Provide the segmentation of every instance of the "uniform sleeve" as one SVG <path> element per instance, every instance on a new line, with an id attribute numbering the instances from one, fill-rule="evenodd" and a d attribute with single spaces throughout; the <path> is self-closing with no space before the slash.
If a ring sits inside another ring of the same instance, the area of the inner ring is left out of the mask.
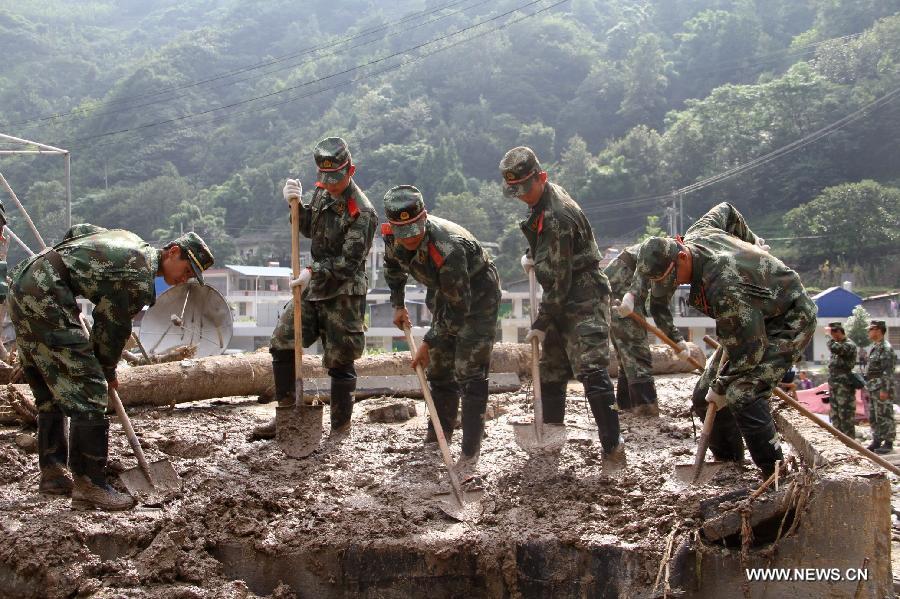
<path id="1" fill-rule="evenodd" d="M 299 207 L 299 214 L 298 225 L 300 234 L 305 237 L 310 238 L 312 237 L 311 231 L 312 211 L 311 207 L 312 203 L 304 205 L 301 200 Z"/>
<path id="2" fill-rule="evenodd" d="M 361 211 L 353 220 L 345 234 L 340 255 L 332 258 L 327 258 L 314 262 L 311 268 L 314 275 L 322 276 L 340 281 L 345 281 L 354 277 L 362 268 L 370 249 L 376 226 L 377 217 L 373 212 Z"/>
<path id="3" fill-rule="evenodd" d="M 727 364 L 726 368 L 719 373 L 711 385 L 719 393 L 725 393 L 729 405 L 739 401 L 746 390 L 743 385 L 732 385 L 739 379 L 747 379 L 762 360 L 768 340 L 762 312 L 744 299 L 740 294 L 729 294 L 726 298 L 716 299 L 712 301 L 716 316 L 716 332 L 721 345 L 725 348 Z"/>
<path id="4" fill-rule="evenodd" d="M 444 307 L 440 318 L 435 318 L 430 329 L 425 337 L 426 343 L 437 337 L 456 336 L 462 327 L 471 304 L 471 293 L 468 268 L 465 252 L 460 249 L 456 249 L 444 257 L 444 262 L 439 272 L 439 285 Z"/>
<path id="5" fill-rule="evenodd" d="M 856 346 L 846 342 L 839 342 L 833 339 L 829 339 L 827 342 L 827 346 L 832 353 L 844 359 L 855 359 L 857 354 Z"/>
<path id="6" fill-rule="evenodd" d="M 649 311 L 657 327 L 661 329 L 675 344 L 685 339 L 674 323 L 674 319 L 671 311 L 669 297 L 662 295 L 655 295 L 651 290 L 649 301 Z"/>
<path id="7" fill-rule="evenodd" d="M 549 318 L 560 318 L 565 316 L 565 303 L 571 287 L 574 246 L 574 236 L 571 226 L 557 218 L 544 220 L 544 230 L 540 233 L 538 254 L 535 260 L 535 274 L 543 289 L 543 293 L 534 327 L 540 329 L 545 329 Z"/>
<path id="8" fill-rule="evenodd" d="M 885 343 L 878 348 L 877 359 L 880 370 L 879 374 L 870 380 L 869 392 L 885 392 L 892 395 L 894 388 L 894 373 L 896 362 L 896 357 L 892 348 Z M 873 357 L 874 351 L 869 355 L 869 368 L 872 368 Z"/>
<path id="9" fill-rule="evenodd" d="M 755 244 L 758 238 L 750 229 L 741 213 L 730 203 L 724 202 L 714 207 L 694 223 L 687 231 L 686 236 L 700 229 L 718 229 L 730 234 L 748 243 Z"/>
<path id="10" fill-rule="evenodd" d="M 405 287 L 408 280 L 408 275 L 400 265 L 394 254 L 393 236 L 384 236 L 385 251 L 384 256 L 384 276 L 390 290 L 390 299 L 391 305 L 395 308 L 405 308 Z"/>
<path id="11" fill-rule="evenodd" d="M 91 336 L 93 349 L 108 379 L 112 377 L 128 338 L 132 331 L 132 319 L 143 307 L 151 302 L 153 297 L 152 283 L 140 283 L 132 281 L 117 281 L 107 290 L 103 290 L 101 299 L 93 309 L 94 324 Z"/>

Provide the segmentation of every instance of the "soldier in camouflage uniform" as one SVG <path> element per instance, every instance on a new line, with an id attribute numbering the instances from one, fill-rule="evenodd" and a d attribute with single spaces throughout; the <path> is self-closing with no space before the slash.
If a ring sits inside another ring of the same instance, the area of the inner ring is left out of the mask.
<path id="1" fill-rule="evenodd" d="M 301 234 L 311 239 L 312 262 L 291 285 L 302 288 L 302 341 L 305 348 L 321 339 L 323 347 L 323 364 L 331 378 L 330 416 L 332 434 L 348 432 L 350 426 L 357 378 L 354 363 L 363 353 L 365 346 L 365 330 L 366 296 L 368 285 L 366 262 L 377 224 L 377 215 L 367 197 L 352 178 L 355 168 L 347 143 L 337 136 L 322 139 L 315 147 L 314 156 L 318 171 L 316 188 L 309 204 L 301 205 L 298 226 Z M 293 304 L 288 302 L 275 329 L 270 343 L 276 399 L 282 407 L 293 405 L 295 396 L 294 331 Z M 254 430 L 252 437 L 269 440 L 275 436 L 275 418 Z M 302 194 L 300 182 L 289 178 L 282 193 L 287 201 Z"/>
<path id="2" fill-rule="evenodd" d="M 612 311 L 611 316 L 610 337 L 616 352 L 618 367 L 618 376 L 616 392 L 616 401 L 620 411 L 633 409 L 636 415 L 658 416 L 657 396 L 652 371 L 652 358 L 647 331 L 631 318 Z M 614 297 L 622 297 L 628 292 L 633 278 L 640 243 L 626 248 L 603 270 L 608 279 Z M 681 348 L 677 356 L 685 358 L 691 354 L 681 334 L 676 327 L 666 298 L 650 296 L 649 310 L 659 328 L 670 331 L 669 337 Z M 635 310 L 644 317 L 646 299 L 642 296 L 636 300 Z"/>
<path id="3" fill-rule="evenodd" d="M 716 441 L 715 455 L 725 454 L 724 459 L 734 459 L 738 444 L 731 439 L 735 432 L 723 434 L 722 427 L 736 426 L 765 479 L 774 472 L 775 463 L 783 457 L 768 402 L 773 390 L 793 363 L 799 360 L 815 329 L 817 308 L 807 294 L 797 274 L 767 252 L 767 246 L 750 231 L 740 214 L 729 204 L 723 203 L 713 208 L 690 228 L 684 238 L 650 238 L 641 246 L 631 293 L 638 294 L 654 282 L 674 290 L 678 284 L 691 284 L 689 304 L 714 319 L 721 347 L 709 361 L 694 394 L 694 410 L 703 414 L 708 401 L 715 403 L 720 411 L 716 417 L 711 448 Z M 697 395 L 708 387 L 704 403 Z M 727 406 L 732 416 L 721 412 Z"/>
<path id="4" fill-rule="evenodd" d="M 7 278 L 8 270 L 6 258 L 8 249 L 9 241 L 4 235 L 4 228 L 8 222 L 5 208 L 0 201 L 0 245 L 0 249 L 2 257 L 0 261 L 0 305 L 5 302 L 8 292 L 8 283 Z"/>
<path id="5" fill-rule="evenodd" d="M 830 420 L 836 428 L 853 439 L 855 434 L 855 415 L 856 411 L 855 390 L 851 382 L 852 371 L 857 357 L 857 347 L 846 335 L 842 322 L 831 322 L 826 328 L 826 332 L 832 337 L 826 342 L 831 354 L 828 367 L 828 381 L 830 392 Z"/>
<path id="6" fill-rule="evenodd" d="M 870 350 L 866 370 L 866 387 L 869 397 L 869 405 L 872 424 L 873 440 L 870 450 L 880 454 L 889 454 L 892 450 L 896 432 L 893 404 L 894 396 L 894 372 L 896 364 L 896 356 L 892 347 L 885 337 L 887 324 L 882 320 L 872 320 L 868 328 L 868 335 L 873 344 Z"/>
<path id="7" fill-rule="evenodd" d="M 601 256 L 588 221 L 578 205 L 562 187 L 549 182 L 533 151 L 526 147 L 516 147 L 507 152 L 499 166 L 504 182 L 504 195 L 521 200 L 531 208 L 528 218 L 520 224 L 530 248 L 521 261 L 527 273 L 532 268 L 544 291 L 531 331 L 526 335 L 526 342 L 537 336 L 542 346 L 540 365 L 541 389 L 545 422 L 562 424 L 564 420 L 567 382 L 575 375 L 584 386 L 587 399 L 597 424 L 604 454 L 621 458 L 625 453 L 621 444 L 618 413 L 614 408 L 615 396 L 607 369 L 609 362 L 609 282 L 599 266 Z"/>
<path id="8" fill-rule="evenodd" d="M 132 233 L 84 224 L 71 227 L 62 242 L 19 264 L 10 275 L 9 313 L 16 331 L 19 360 L 37 403 L 39 460 L 41 471 L 40 491 L 53 494 L 72 494 L 72 508 L 118 510 L 132 507 L 133 499 L 112 489 L 104 478 L 108 447 L 107 388 L 117 388 L 116 366 L 132 329 L 132 318 L 145 306 L 155 302 L 155 276 L 162 276 L 169 285 L 180 284 L 195 276 L 202 284 L 202 272 L 213 264 L 213 256 L 201 238 L 191 232 L 157 250 Z M 93 332 L 89 338 L 82 329 L 76 295 L 93 301 Z M 68 449 L 66 442 L 64 416 L 71 417 Z M 74 486 L 65 468 L 67 459 L 74 478 Z"/>
<path id="9" fill-rule="evenodd" d="M 390 189 L 384 197 L 385 210 L 389 223 L 381 225 L 385 248 L 385 278 L 391 290 L 391 302 L 395 310 L 394 323 L 401 329 L 411 324 L 405 305 L 405 287 L 409 275 L 427 287 L 426 303 L 433 316 L 432 324 L 412 363 L 427 367 L 426 374 L 444 434 L 450 439 L 462 393 L 462 455 L 458 466 L 474 465 L 478 458 L 485 424 L 485 412 L 488 399 L 488 376 L 492 349 L 495 338 L 501 293 L 498 273 L 490 257 L 471 233 L 453 222 L 427 214 L 421 193 L 413 186 L 403 185 Z M 435 438 L 430 422 L 427 441 Z"/>

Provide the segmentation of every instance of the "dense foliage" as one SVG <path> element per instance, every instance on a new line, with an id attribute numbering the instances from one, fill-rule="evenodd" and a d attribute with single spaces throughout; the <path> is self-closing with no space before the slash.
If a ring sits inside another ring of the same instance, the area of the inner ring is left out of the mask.
<path id="1" fill-rule="evenodd" d="M 0 1 L 0 131 L 73 150 L 74 220 L 132 229 L 148 239 L 165 239 L 192 228 L 208 237 L 221 261 L 258 263 L 287 257 L 287 226 L 280 189 L 287 176 L 299 176 L 309 190 L 315 178 L 311 149 L 323 135 L 343 135 L 350 141 L 358 167 L 358 180 L 380 211 L 382 194 L 393 184 L 419 185 L 434 213 L 456 220 L 499 248 L 501 273 L 517 279 L 522 205 L 499 194 L 497 165 L 505 150 L 520 143 L 534 147 L 553 180 L 565 185 L 590 216 L 601 244 L 636 241 L 644 232 L 668 227 L 665 195 L 800 140 L 900 88 L 900 0 L 426 0 L 317 2 L 212 0 L 93 1 L 5 0 Z M 819 139 L 746 172 L 683 195 L 684 227 L 717 200 L 735 202 L 778 253 L 809 273 L 822 273 L 821 264 L 880 269 L 891 264 L 895 286 L 900 214 L 897 142 L 900 132 L 900 98 L 894 96 Z M 43 156 L 1 157 L 0 168 L 50 238 L 64 230 L 61 160 Z"/>

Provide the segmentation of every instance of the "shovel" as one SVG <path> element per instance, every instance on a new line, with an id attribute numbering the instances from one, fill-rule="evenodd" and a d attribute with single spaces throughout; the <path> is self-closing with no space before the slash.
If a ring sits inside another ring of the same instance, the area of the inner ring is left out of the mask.
<path id="1" fill-rule="evenodd" d="M 690 485 L 699 484 L 703 485 L 710 481 L 727 463 L 723 462 L 704 462 L 705 457 L 709 444 L 716 413 L 716 405 L 711 403 L 707 408 L 702 430 L 694 460 L 692 464 L 676 464 L 675 469 L 675 474 L 678 479 Z M 663 331 L 647 322 L 641 315 L 632 311 L 628 316 L 643 328 L 656 336 L 675 351 L 679 351 L 677 344 L 668 337 Z M 690 355 L 687 360 L 691 365 L 700 370 L 704 370 L 704 365 Z"/>
<path id="2" fill-rule="evenodd" d="M 543 421 L 543 414 L 539 366 L 540 342 L 534 337 L 531 342 L 532 346 L 532 373 L 534 404 L 534 418 L 533 423 L 512 423 L 516 442 L 524 451 L 554 451 L 566 443 L 566 430 L 564 424 L 548 424 Z M 529 272 L 529 287 L 531 320 L 533 325 L 535 311 L 537 306 L 536 279 L 533 268 Z"/>
<path id="3" fill-rule="evenodd" d="M 481 516 L 482 508 L 479 502 L 484 492 L 480 490 L 463 490 L 452 461 L 448 445 L 430 391 L 422 365 L 416 365 L 416 371 L 426 403 L 428 413 L 437 438 L 442 457 L 448 473 L 453 493 L 441 493 L 434 496 L 440 501 L 439 508 L 450 517 L 459 521 L 472 521 Z M 405 325 L 404 330 L 412 357 L 416 355 L 417 349 L 410 327 Z"/>
<path id="4" fill-rule="evenodd" d="M 149 503 L 159 503 L 162 499 L 158 494 L 165 494 L 171 491 L 179 491 L 181 487 L 181 481 L 170 461 L 164 459 L 148 463 L 127 414 L 115 389 L 109 388 L 109 399 L 121 423 L 133 452 L 138 462 L 138 467 L 124 470 L 119 473 L 120 479 L 132 496 L 146 496 Z"/>
<path id="5" fill-rule="evenodd" d="M 292 290 L 294 317 L 295 380 L 295 401 L 293 406 L 276 406 L 276 443 L 288 457 L 296 459 L 307 457 L 318 448 L 323 433 L 322 420 L 323 406 L 319 404 L 315 405 L 304 404 L 302 369 L 302 334 L 301 291 L 300 286 L 293 286 Z M 299 198 L 290 198 L 291 218 L 292 266 L 293 279 L 299 277 L 301 269 L 299 259 Z"/>

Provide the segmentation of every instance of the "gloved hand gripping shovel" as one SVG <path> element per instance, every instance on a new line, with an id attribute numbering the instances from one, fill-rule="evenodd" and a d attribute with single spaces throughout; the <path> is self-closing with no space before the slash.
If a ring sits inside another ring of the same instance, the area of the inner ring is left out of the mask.
<path id="1" fill-rule="evenodd" d="M 287 456 L 296 459 L 308 456 L 318 448 L 323 433 L 322 420 L 323 408 L 321 404 L 311 405 L 304 403 L 302 368 L 302 339 L 301 288 L 295 285 L 292 289 L 293 299 L 294 321 L 295 374 L 296 380 L 294 406 L 276 406 L 276 441 L 278 445 Z M 292 270 L 294 280 L 300 276 L 299 247 L 299 198 L 290 198 L 291 216 Z"/>
<path id="2" fill-rule="evenodd" d="M 532 337 L 532 373 L 534 405 L 534 418 L 533 423 L 512 423 L 516 441 L 520 448 L 526 451 L 552 451 L 561 447 L 566 442 L 566 430 L 564 424 L 548 424 L 544 422 L 541 388 L 539 362 L 540 352 L 540 343 L 538 339 Z M 536 278 L 533 267 L 529 272 L 529 287 L 531 320 L 533 325 L 537 304 Z"/>
<path id="3" fill-rule="evenodd" d="M 428 414 L 434 429 L 443 460 L 447 470 L 452 489 L 452 493 L 435 494 L 435 498 L 440 500 L 440 509 L 452 518 L 461 521 L 469 521 L 477 519 L 481 515 L 482 507 L 479 502 L 483 495 L 483 491 L 467 491 L 463 489 L 456 472 L 450 453 L 440 420 L 438 416 L 422 366 L 417 364 L 416 372 L 425 400 Z M 416 355 L 417 348 L 409 326 L 404 326 L 404 330 L 412 357 Z"/>

